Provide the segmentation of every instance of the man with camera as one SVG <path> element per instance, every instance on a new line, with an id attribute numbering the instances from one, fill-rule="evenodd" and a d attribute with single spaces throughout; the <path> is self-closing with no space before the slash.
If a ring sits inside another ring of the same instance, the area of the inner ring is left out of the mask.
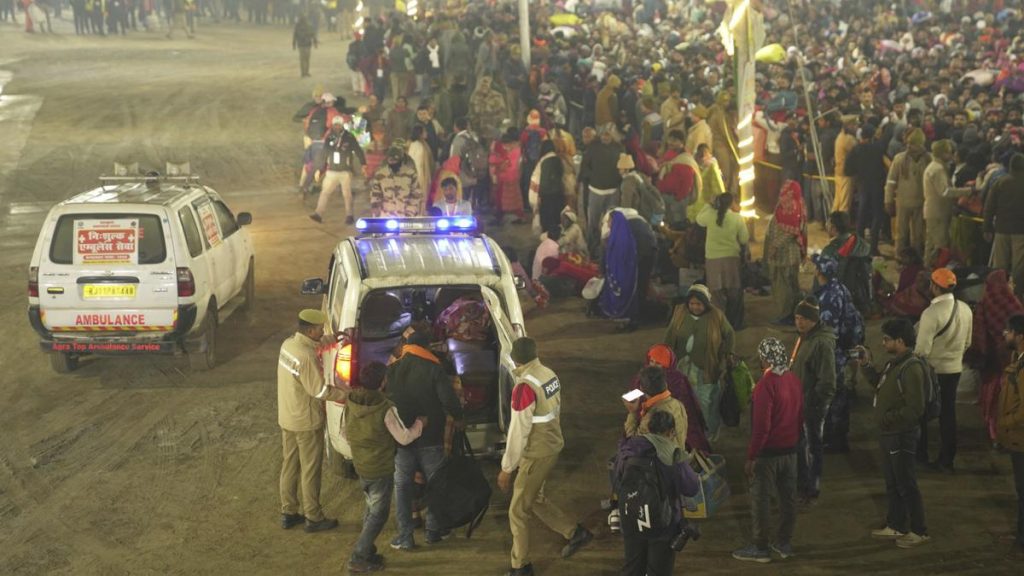
<path id="1" fill-rule="evenodd" d="M 696 527 L 689 526 L 682 514 L 682 496 L 695 496 L 699 489 L 699 479 L 688 463 L 684 450 L 676 442 L 676 421 L 669 411 L 654 411 L 649 416 L 647 432 L 622 439 L 616 458 L 614 479 L 620 496 L 619 507 L 625 551 L 624 576 L 671 576 L 676 555 L 690 539 L 698 539 L 700 534 Z"/>
<path id="2" fill-rule="evenodd" d="M 734 551 L 732 555 L 737 560 L 767 563 L 771 561 L 770 549 L 784 559 L 793 556 L 791 541 L 795 529 L 797 496 L 797 451 L 803 419 L 803 391 L 799 378 L 790 370 L 786 348 L 778 339 L 770 337 L 763 340 L 758 347 L 763 375 L 753 390 L 751 411 L 752 429 L 745 468 L 750 484 L 751 506 L 754 542 L 745 548 Z M 777 499 L 779 507 L 778 533 L 773 541 L 769 533 L 770 505 L 773 499 Z"/>
<path id="3" fill-rule="evenodd" d="M 913 325 L 906 319 L 890 319 L 882 325 L 882 343 L 887 353 L 894 357 L 880 372 L 872 365 L 869 351 L 860 346 L 852 364 L 875 388 L 874 404 L 880 435 L 880 443 L 888 504 L 888 511 L 885 526 L 870 533 L 875 539 L 895 540 L 897 547 L 909 549 L 928 542 L 922 496 L 916 481 L 915 458 L 920 432 L 920 421 L 925 409 L 925 390 L 927 375 L 923 361 L 913 354 L 916 338 Z"/>

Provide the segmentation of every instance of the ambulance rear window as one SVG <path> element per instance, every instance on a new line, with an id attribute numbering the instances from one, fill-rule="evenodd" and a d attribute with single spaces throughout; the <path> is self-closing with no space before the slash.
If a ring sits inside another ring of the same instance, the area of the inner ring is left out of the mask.
<path id="1" fill-rule="evenodd" d="M 101 213 L 63 215 L 58 219 L 49 252 L 50 261 L 55 264 L 72 264 L 92 258 L 91 262 L 100 265 L 107 259 L 112 265 L 137 261 L 141 266 L 163 263 L 167 256 L 162 227 L 159 216 L 151 214 Z M 81 232 L 93 230 L 101 233 L 92 245 L 80 248 L 76 243 L 76 237 L 81 238 Z M 137 237 L 132 244 L 128 231 L 137 228 Z M 102 233 L 111 234 L 105 238 Z M 80 232 L 77 236 L 76 229 Z"/>

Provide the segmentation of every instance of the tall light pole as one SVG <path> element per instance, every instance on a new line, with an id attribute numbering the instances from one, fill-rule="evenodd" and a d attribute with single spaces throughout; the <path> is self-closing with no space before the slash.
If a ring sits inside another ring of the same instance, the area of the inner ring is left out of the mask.
<path id="1" fill-rule="evenodd" d="M 521 58 L 526 70 L 530 70 L 531 60 L 530 24 L 529 22 L 529 0 L 518 0 L 519 29 Z"/>

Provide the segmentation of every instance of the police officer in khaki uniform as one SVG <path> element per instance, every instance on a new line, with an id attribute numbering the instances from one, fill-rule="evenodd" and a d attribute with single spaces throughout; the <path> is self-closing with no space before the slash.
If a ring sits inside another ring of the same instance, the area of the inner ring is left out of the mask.
<path id="1" fill-rule="evenodd" d="M 593 538 L 592 533 L 569 517 L 544 497 L 544 485 L 547 477 L 553 468 L 564 443 L 560 427 L 560 383 L 554 372 L 542 365 L 537 357 L 535 340 L 523 337 L 514 341 L 511 356 L 518 366 L 513 373 L 517 382 L 512 394 L 512 415 L 497 485 L 506 493 L 517 470 L 509 511 L 510 526 L 513 537 L 511 568 L 505 576 L 530 576 L 534 574 L 529 556 L 529 518 L 534 513 L 547 526 L 568 540 L 560 555 L 567 559 Z"/>
<path id="2" fill-rule="evenodd" d="M 280 476 L 281 526 L 286 529 L 305 522 L 305 532 L 316 532 L 335 528 L 338 524 L 337 520 L 324 518 L 319 499 L 324 448 L 324 400 L 340 401 L 346 399 L 346 392 L 325 384 L 317 353 L 317 347 L 324 334 L 325 315 L 318 310 L 304 309 L 299 314 L 298 331 L 282 343 L 279 355 L 278 378 L 278 420 L 282 431 L 283 463 Z M 298 493 L 300 482 L 302 495 L 301 514 Z"/>

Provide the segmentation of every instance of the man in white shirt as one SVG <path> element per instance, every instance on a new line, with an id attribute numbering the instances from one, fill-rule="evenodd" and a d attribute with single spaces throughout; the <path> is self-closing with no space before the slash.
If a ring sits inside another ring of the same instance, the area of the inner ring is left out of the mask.
<path id="1" fill-rule="evenodd" d="M 953 293 L 956 287 L 956 275 L 948 268 L 939 268 L 931 274 L 931 290 L 933 299 L 920 318 L 915 353 L 926 359 L 935 370 L 940 401 L 939 427 L 940 431 L 940 449 L 938 458 L 931 466 L 939 471 L 952 473 L 954 469 L 953 463 L 956 452 L 956 404 L 957 388 L 962 370 L 963 355 L 970 346 L 973 327 L 973 315 L 968 305 L 957 301 Z M 928 462 L 927 416 L 922 422 L 917 454 L 918 461 Z"/>

